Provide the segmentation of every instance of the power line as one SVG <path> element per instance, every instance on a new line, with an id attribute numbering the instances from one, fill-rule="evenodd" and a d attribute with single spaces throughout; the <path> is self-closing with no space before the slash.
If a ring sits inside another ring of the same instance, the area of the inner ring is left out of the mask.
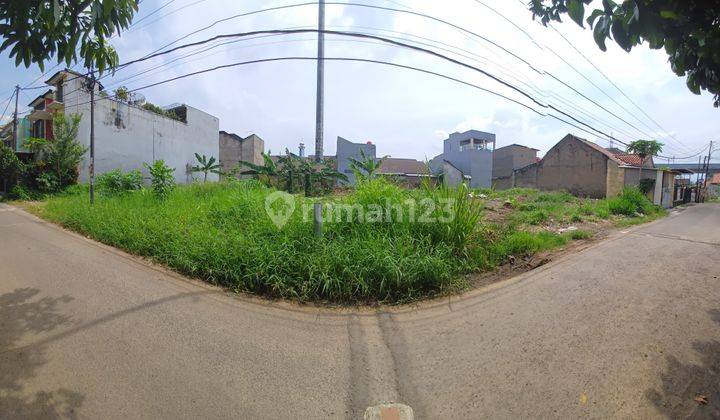
<path id="1" fill-rule="evenodd" d="M 609 77 L 592 61 L 572 43 L 557 29 L 553 25 L 549 25 L 552 30 L 556 33 L 569 45 L 582 57 L 617 90 L 636 108 L 652 122 L 664 133 L 679 144 L 683 148 L 687 147 L 679 141 L 667 130 L 663 127 L 632 99 Z"/>
<path id="2" fill-rule="evenodd" d="M 477 3 L 485 7 L 505 20 L 531 40 L 537 46 L 542 50 L 547 49 L 584 78 L 590 83 L 623 109 L 651 130 L 644 122 L 616 101 L 602 89 L 591 81 L 580 72 L 571 64 L 564 59 L 556 52 L 551 48 L 546 45 L 542 46 L 537 42 L 535 38 L 520 26 L 516 24 L 504 14 L 480 0 L 473 0 Z M 620 92 L 627 99 L 649 119 L 655 123 L 664 133 L 668 132 L 661 126 L 640 107 L 615 83 L 593 62 L 573 44 L 558 30 L 554 26 L 549 25 L 553 30 L 559 36 L 579 54 L 598 72 Z M 683 149 L 686 146 L 673 136 L 673 138 Z M 648 133 L 643 133 L 643 135 L 648 135 Z M 655 137 L 651 135 L 648 137 Z"/>
<path id="3" fill-rule="evenodd" d="M 12 94 L 7 100 L 6 99 L 7 103 L 4 110 L 2 114 L 2 116 L 0 116 L 0 125 L 5 117 L 5 116 L 11 102 L 15 95 L 15 91 L 14 90 Z"/>

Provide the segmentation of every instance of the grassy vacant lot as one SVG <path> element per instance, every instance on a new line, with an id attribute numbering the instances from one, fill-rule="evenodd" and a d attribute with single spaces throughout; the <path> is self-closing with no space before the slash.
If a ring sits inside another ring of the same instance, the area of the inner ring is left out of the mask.
<path id="1" fill-rule="evenodd" d="M 105 243 L 154 260 L 180 272 L 241 291 L 305 301 L 362 302 L 405 302 L 440 293 L 461 290 L 468 285 L 465 274 L 487 271 L 512 259 L 559 247 L 572 240 L 590 237 L 592 229 L 584 230 L 587 226 L 647 221 L 664 213 L 630 190 L 624 197 L 612 200 L 582 200 L 563 193 L 543 193 L 532 190 L 513 190 L 504 192 L 434 189 L 404 190 L 382 180 L 373 180 L 346 194 L 319 199 L 330 203 L 379 208 L 382 215 L 376 223 L 361 223 L 361 217 L 351 213 L 348 220 L 326 222 L 324 237 L 314 237 L 312 223 L 305 218 L 303 210 L 311 200 L 297 195 L 294 213 L 283 229 L 279 230 L 265 213 L 265 198 L 274 191 L 254 181 L 191 185 L 176 188 L 165 201 L 158 200 L 147 190 L 111 195 L 100 195 L 94 207 L 89 207 L 86 189 L 80 187 L 64 195 L 54 197 L 29 207 L 40 216 Z M 399 208 L 408 216 L 411 212 L 409 199 L 440 202 L 444 199 L 456 199 L 451 222 L 433 220 L 446 212 L 440 205 L 430 213 L 430 223 L 412 223 L 406 215 L 387 223 L 386 216 Z M 561 233 L 560 228 L 572 224 L 584 228 Z"/>

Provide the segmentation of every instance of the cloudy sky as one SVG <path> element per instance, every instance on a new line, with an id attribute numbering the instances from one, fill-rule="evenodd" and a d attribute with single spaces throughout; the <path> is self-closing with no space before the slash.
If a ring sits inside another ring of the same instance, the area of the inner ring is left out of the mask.
<path id="1" fill-rule="evenodd" d="M 520 0 L 355 0 L 360 4 L 411 10 L 427 14 L 454 25 L 410 14 L 341 4 L 327 5 L 327 29 L 375 34 L 430 49 L 487 72 L 529 94 L 541 104 L 550 104 L 583 122 L 627 142 L 640 138 L 655 138 L 666 144 L 664 156 L 686 156 L 695 154 L 711 140 L 720 140 L 720 119 L 709 94 L 695 96 L 686 89 L 684 79 L 672 74 L 664 52 L 641 47 L 626 53 L 613 44 L 605 54 L 593 42 L 591 33 L 571 23 L 555 24 L 556 31 L 535 22 Z M 498 146 L 519 143 L 540 149 L 542 154 L 569 132 L 607 146 L 609 141 L 542 114 L 553 114 L 572 121 L 556 111 L 544 108 L 516 91 L 475 70 L 430 55 L 372 40 L 328 35 L 326 57 L 376 60 L 420 68 L 468 83 L 463 83 L 417 71 L 366 62 L 332 61 L 326 64 L 325 154 L 334 154 L 336 137 L 375 142 L 381 155 L 426 159 L 438 154 L 448 133 L 473 129 L 497 133 Z M 266 140 L 266 148 L 276 153 L 304 142 L 309 154 L 314 150 L 315 102 L 315 63 L 311 61 L 282 61 L 229 68 L 142 90 L 148 100 L 162 106 L 180 101 L 219 117 L 221 129 L 244 136 L 254 132 Z M 257 59 L 292 56 L 311 57 L 317 52 L 314 33 L 224 40 L 131 65 L 101 80 L 110 91 L 122 85 L 132 89 L 214 66 Z M 139 58 L 220 19 L 247 12 L 304 2 L 300 0 L 143 0 L 133 28 L 112 40 L 123 62 Z M 211 38 L 216 35 L 260 30 L 311 28 L 317 24 L 317 5 L 307 5 L 234 18 L 191 36 L 174 45 Z M 0 57 L 1 101 L 9 97 L 14 84 L 38 86 L 39 68 L 16 69 L 5 53 Z M 22 93 L 21 104 L 28 104 L 39 90 Z M 502 98 L 487 91 L 507 96 Z"/>

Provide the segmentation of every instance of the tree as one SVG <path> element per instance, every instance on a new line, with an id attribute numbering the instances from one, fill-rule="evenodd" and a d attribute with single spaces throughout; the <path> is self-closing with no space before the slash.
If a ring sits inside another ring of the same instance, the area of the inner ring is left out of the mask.
<path id="1" fill-rule="evenodd" d="M 641 161 L 639 179 L 642 180 L 642 173 L 643 167 L 647 158 L 651 156 L 655 156 L 662 152 L 664 144 L 651 140 L 637 140 L 630 143 L 627 148 L 627 152 L 636 154 L 640 157 Z"/>
<path id="2" fill-rule="evenodd" d="M 602 8 L 592 10 L 586 19 L 586 7 L 594 2 L 591 0 L 531 0 L 529 5 L 534 17 L 539 17 L 545 26 L 551 21 L 561 21 L 561 16 L 567 13 L 572 20 L 583 28 L 586 21 L 593 30 L 594 40 L 602 51 L 606 51 L 606 39 L 613 39 L 624 50 L 630 52 L 632 48 L 646 41 L 651 49 L 664 48 L 669 57 L 672 70 L 679 76 L 687 76 L 687 86 L 694 94 L 700 94 L 703 89 L 714 95 L 714 107 L 720 107 L 720 20 L 720 0 L 626 0 L 618 3 L 612 0 L 602 0 Z"/>
<path id="3" fill-rule="evenodd" d="M 272 186 L 272 182 L 279 174 L 278 167 L 269 154 L 262 153 L 262 156 L 264 163 L 263 165 L 258 165 L 251 162 L 243 161 L 239 161 L 240 174 L 253 174 L 257 175 L 259 180 L 268 186 Z M 242 166 L 246 166 L 250 170 L 242 170 Z"/>
<path id="4" fill-rule="evenodd" d="M 157 160 L 151 165 L 145 162 L 145 166 L 148 170 L 150 172 L 152 189 L 155 196 L 160 200 L 165 200 L 169 195 L 175 186 L 174 174 L 175 168 L 171 168 L 166 164 L 164 160 Z"/>
<path id="5" fill-rule="evenodd" d="M 4 144 L 0 142 L 0 184 L 7 186 L 7 183 L 15 183 L 20 174 L 23 172 L 24 166 L 12 149 L 11 149 Z"/>
<path id="6" fill-rule="evenodd" d="M 39 138 L 31 138 L 27 140 L 26 146 L 37 155 L 35 165 L 41 169 L 39 177 L 47 190 L 59 189 L 76 182 L 78 175 L 78 167 L 88 149 L 77 141 L 78 130 L 82 115 L 74 114 L 67 117 L 61 113 L 56 113 L 53 118 L 53 129 L 54 139 L 50 140 Z"/>
<path id="7" fill-rule="evenodd" d="M 118 55 L 108 42 L 113 34 L 129 27 L 138 7 L 138 0 L 4 0 L 0 0 L 0 36 L 5 40 L 0 46 L 0 52 L 12 47 L 8 56 L 15 57 L 16 67 L 22 63 L 27 67 L 35 63 L 44 71 L 45 62 L 56 56 L 59 64 L 64 61 L 68 66 L 74 61 L 78 61 L 78 49 L 85 68 L 95 67 L 102 73 L 105 69 L 118 66 Z"/>
<path id="8" fill-rule="evenodd" d="M 204 175 L 204 182 L 207 182 L 207 177 L 209 173 L 217 174 L 221 174 L 221 165 L 218 163 L 216 163 L 216 158 L 211 156 L 208 160 L 208 157 L 204 155 L 200 155 L 197 153 L 194 154 L 200 165 L 193 166 L 192 169 L 193 172 L 202 172 Z"/>
<path id="9" fill-rule="evenodd" d="M 315 164 L 315 162 L 308 159 L 301 159 L 300 167 L 300 171 L 303 181 L 303 185 L 305 196 L 311 196 L 315 188 L 318 187 L 326 191 L 332 188 L 338 179 L 348 181 L 347 176 L 337 171 L 330 161 L 324 160 L 321 167 Z"/>
<path id="10" fill-rule="evenodd" d="M 367 156 L 361 148 L 360 153 L 360 159 L 350 158 L 350 166 L 355 175 L 358 180 L 372 179 L 379 170 L 381 169 L 383 162 L 386 158 L 377 159 Z"/>

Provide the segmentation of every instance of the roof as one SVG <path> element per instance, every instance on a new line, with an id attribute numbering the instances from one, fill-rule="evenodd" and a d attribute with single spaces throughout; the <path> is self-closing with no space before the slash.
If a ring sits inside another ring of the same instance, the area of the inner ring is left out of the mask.
<path id="1" fill-rule="evenodd" d="M 83 78 L 87 77 L 87 76 L 70 69 L 66 69 L 56 72 L 52 77 L 48 79 L 45 83 L 49 85 L 53 85 L 57 83 L 57 79 L 65 73 L 68 73 L 73 75 L 77 77 L 83 77 Z"/>
<path id="2" fill-rule="evenodd" d="M 614 153 L 610 150 L 604 148 L 597 144 L 570 134 L 563 139 L 564 140 L 572 138 L 584 144 L 601 153 L 609 159 L 618 164 L 638 167 L 642 166 L 640 157 L 636 155 L 624 153 L 618 154 Z M 646 161 L 647 163 L 652 161 Z"/>
<path id="3" fill-rule="evenodd" d="M 716 173 L 718 174 L 714 174 L 710 181 L 711 184 L 720 184 L 720 173 Z"/>
<path id="4" fill-rule="evenodd" d="M 496 151 L 499 150 L 506 148 L 513 147 L 518 147 L 527 149 L 535 151 L 539 151 L 539 149 L 533 148 L 526 146 L 514 143 L 512 144 L 498 148 L 495 149 Z"/>
<path id="5" fill-rule="evenodd" d="M 622 153 L 620 154 L 615 154 L 615 157 L 622 161 L 625 164 L 633 166 L 643 166 L 643 163 L 641 158 L 639 155 Z"/>
<path id="6" fill-rule="evenodd" d="M 412 159 L 390 158 L 385 158 L 379 171 L 379 173 L 388 174 L 426 174 L 429 172 L 426 164 L 422 162 Z"/>
<path id="7" fill-rule="evenodd" d="M 50 89 L 49 90 L 35 98 L 35 99 L 28 104 L 29 107 L 34 107 L 36 103 L 40 101 L 40 100 L 44 100 L 48 94 L 52 94 L 54 90 Z"/>

